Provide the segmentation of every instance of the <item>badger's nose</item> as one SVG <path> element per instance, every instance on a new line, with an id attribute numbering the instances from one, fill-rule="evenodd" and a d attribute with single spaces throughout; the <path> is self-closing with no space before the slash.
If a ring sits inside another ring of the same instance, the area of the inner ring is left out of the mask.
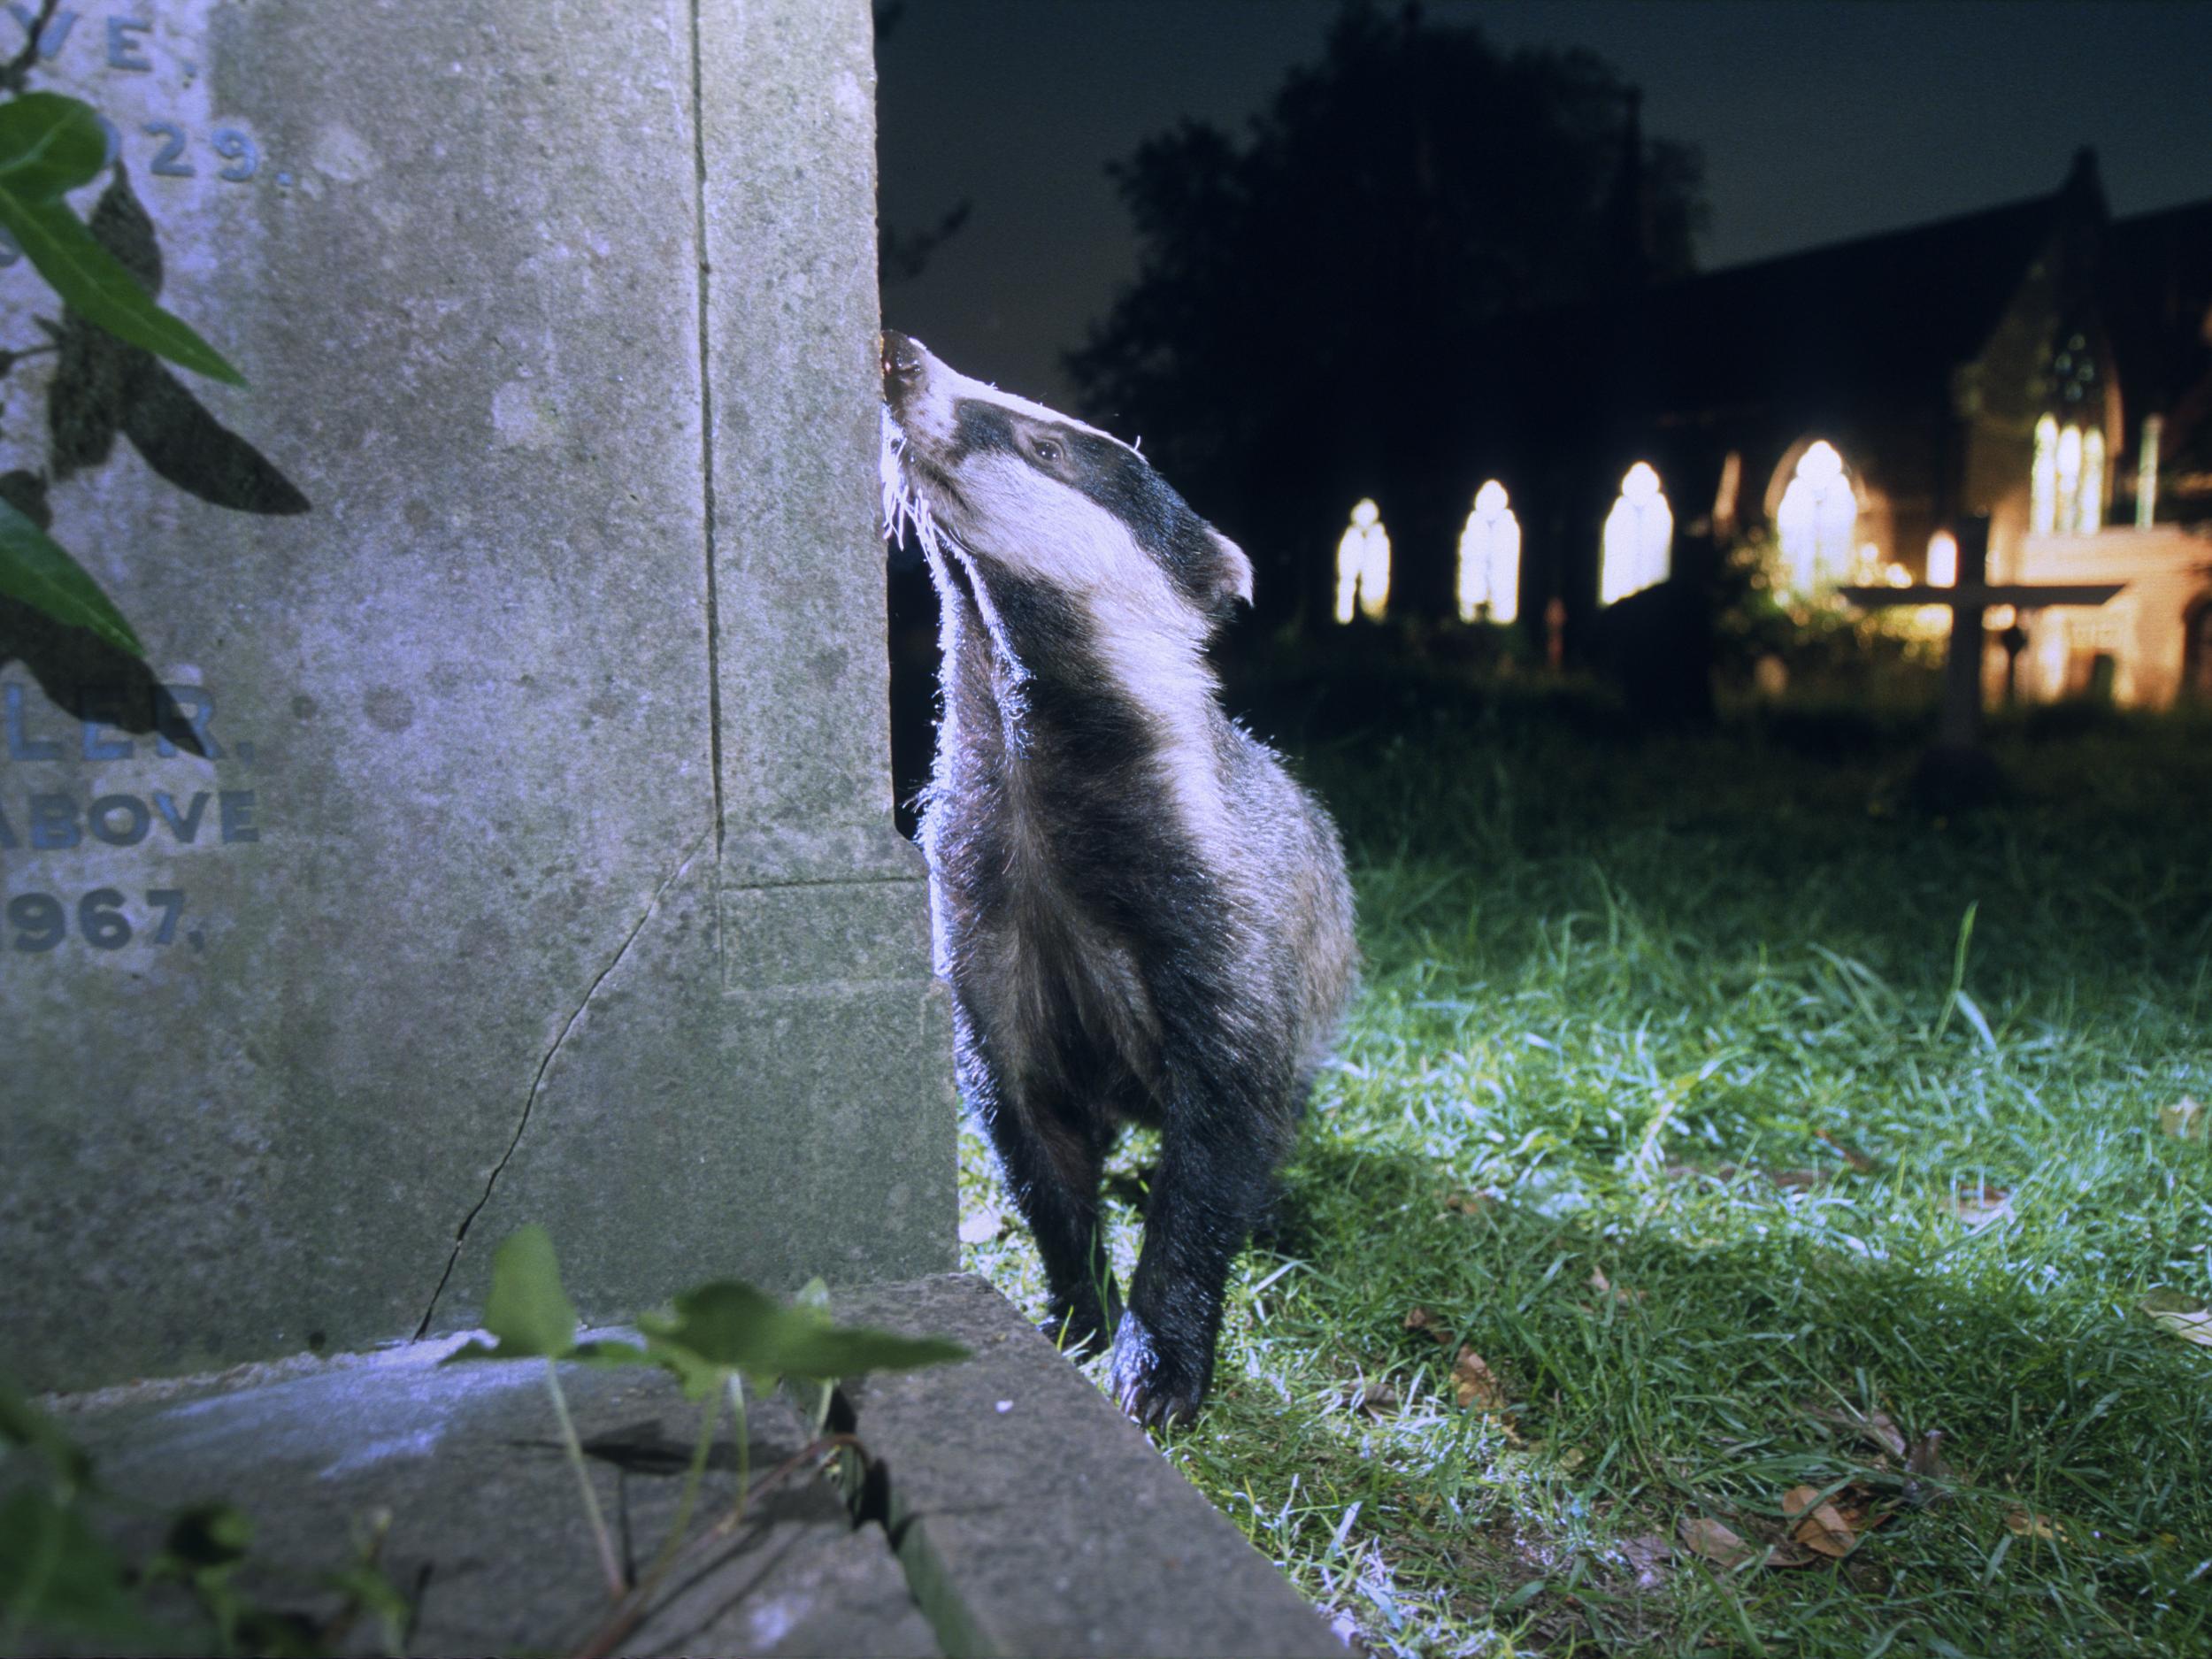
<path id="1" fill-rule="evenodd" d="M 881 336 L 880 363 L 884 396 L 895 407 L 919 382 L 926 353 L 921 345 L 910 337 L 895 331 L 885 330 Z"/>

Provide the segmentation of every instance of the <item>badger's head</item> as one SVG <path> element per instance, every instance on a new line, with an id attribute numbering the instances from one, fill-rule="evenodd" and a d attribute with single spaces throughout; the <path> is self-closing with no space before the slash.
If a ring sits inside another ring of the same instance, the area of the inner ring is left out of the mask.
<path id="1" fill-rule="evenodd" d="M 1198 517 L 1133 448 L 1082 422 L 956 373 L 909 336 L 886 331 L 881 358 L 886 412 L 883 477 L 887 532 L 903 521 L 1017 580 L 1044 584 L 1114 618 L 1118 627 L 1145 626 L 1202 642 L 1236 603 L 1251 601 L 1251 565 L 1242 550 Z"/>

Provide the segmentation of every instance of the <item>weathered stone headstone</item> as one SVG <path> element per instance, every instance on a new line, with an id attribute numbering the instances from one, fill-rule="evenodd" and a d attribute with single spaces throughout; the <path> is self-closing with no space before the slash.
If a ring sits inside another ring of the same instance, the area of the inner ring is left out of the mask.
<path id="1" fill-rule="evenodd" d="M 112 121 L 119 165 L 73 200 L 104 238 L 248 376 L 239 391 L 161 365 L 66 317 L 24 261 L 0 267 L 1 390 L 0 488 L 87 564 L 149 645 L 144 665 L 0 600 L 0 1268 L 9 1287 L 5 1366 L 33 1386 L 73 1386 L 470 1324 L 496 1240 L 526 1219 L 547 1224 L 587 1315 L 618 1317 L 717 1272 L 779 1284 L 915 1275 L 951 1264 L 954 1108 L 942 992 L 931 982 L 919 860 L 890 826 L 881 551 L 874 538 L 875 304 L 871 20 L 862 0 L 764 0 L 743 7 L 170 0 L 57 11 L 33 85 L 82 96 Z"/>

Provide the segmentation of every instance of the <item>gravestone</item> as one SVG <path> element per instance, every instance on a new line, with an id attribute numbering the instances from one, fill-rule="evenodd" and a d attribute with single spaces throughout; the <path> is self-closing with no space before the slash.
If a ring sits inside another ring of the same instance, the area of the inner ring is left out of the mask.
<path id="1" fill-rule="evenodd" d="M 922 870 L 890 822 L 881 550 L 875 535 L 876 312 L 872 25 L 862 0 L 765 0 L 739 8 L 426 0 L 309 8 L 259 0 L 59 7 L 31 85 L 82 96 L 111 120 L 117 165 L 72 201 L 114 250 L 248 377 L 238 390 L 156 363 L 65 315 L 24 261 L 0 257 L 1 425 L 0 489 L 78 555 L 147 642 L 143 664 L 0 600 L 0 1273 L 9 1286 L 6 1368 L 32 1387 L 74 1386 L 466 1326 L 479 1315 L 492 1246 L 526 1219 L 549 1226 L 586 1316 L 618 1318 L 718 1273 L 779 1286 L 909 1277 L 952 1265 L 955 1111 L 944 993 L 930 978 Z"/>
<path id="2" fill-rule="evenodd" d="M 1986 574 L 1990 520 L 1986 514 L 1971 514 L 1952 528 L 1958 551 L 1954 585 L 1923 584 L 1899 587 L 1844 586 L 1837 590 L 1845 599 L 1866 611 L 1906 606 L 1946 608 L 1952 613 L 1937 738 L 1916 767 L 1912 790 L 1926 805 L 1941 811 L 1982 804 L 1996 797 L 2001 785 L 1996 764 L 1982 746 L 1985 611 L 2001 604 L 2023 609 L 2102 606 L 2123 589 L 2124 583 L 1989 584 Z M 2008 657 L 2006 680 L 2009 690 L 2011 668 Z"/>

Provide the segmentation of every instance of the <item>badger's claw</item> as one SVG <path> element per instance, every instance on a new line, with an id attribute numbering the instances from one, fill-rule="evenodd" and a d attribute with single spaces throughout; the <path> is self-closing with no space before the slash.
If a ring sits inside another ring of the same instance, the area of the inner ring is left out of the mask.
<path id="1" fill-rule="evenodd" d="M 1134 1314 L 1125 1311 L 1116 1334 L 1110 1369 L 1110 1386 L 1114 1398 L 1126 1415 L 1147 1428 L 1188 1422 L 1195 1417 L 1207 1389 L 1204 1372 L 1171 1350 L 1162 1348 Z"/>

